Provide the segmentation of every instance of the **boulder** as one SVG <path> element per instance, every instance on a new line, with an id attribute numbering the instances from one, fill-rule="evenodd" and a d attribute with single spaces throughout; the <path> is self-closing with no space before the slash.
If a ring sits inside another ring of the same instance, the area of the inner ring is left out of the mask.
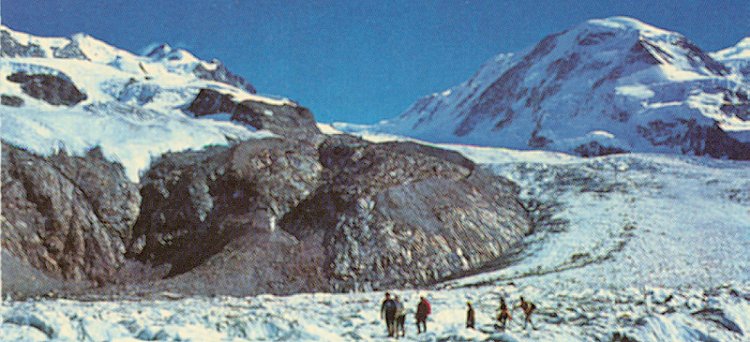
<path id="1" fill-rule="evenodd" d="M 227 113 L 232 115 L 231 120 L 243 123 L 258 129 L 264 129 L 285 137 L 297 140 L 304 140 L 312 144 L 318 144 L 323 139 L 312 114 L 307 108 L 291 103 L 280 105 L 266 103 L 259 101 L 247 100 L 239 102 L 235 100 L 231 94 L 226 94 L 210 89 L 201 89 L 196 97 L 186 110 L 198 117 L 218 113 Z"/>
<path id="2" fill-rule="evenodd" d="M 53 105 L 59 105 L 72 106 L 86 99 L 87 95 L 82 93 L 68 77 L 62 74 L 57 75 L 45 74 L 28 74 L 24 72 L 17 72 L 8 76 L 6 80 L 21 84 L 21 89 L 28 95 L 34 98 L 42 100 Z"/>
<path id="3" fill-rule="evenodd" d="M 19 107 L 23 106 L 24 103 L 23 99 L 17 96 L 11 95 L 2 94 L 1 96 L 0 94 L 0 104 L 5 106 L 14 107 Z"/>

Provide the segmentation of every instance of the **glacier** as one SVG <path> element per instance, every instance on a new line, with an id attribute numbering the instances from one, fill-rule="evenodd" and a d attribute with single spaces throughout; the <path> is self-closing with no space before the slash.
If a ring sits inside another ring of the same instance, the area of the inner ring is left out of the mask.
<path id="1" fill-rule="evenodd" d="M 750 195 L 750 163 L 742 161 L 716 160 L 702 157 L 650 154 L 635 154 L 585 158 L 555 152 L 518 150 L 460 145 L 439 145 L 457 151 L 522 184 L 526 196 L 538 198 L 555 207 L 555 225 L 537 231 L 526 239 L 524 248 L 504 268 L 440 283 L 430 288 L 392 291 L 407 299 L 407 340 L 529 341 L 625 340 L 652 341 L 744 341 L 750 332 L 750 254 L 747 247 L 750 242 Z M 5 300 L 2 308 L 4 340 L 100 340 L 127 341 L 156 339 L 201 341 L 314 340 L 337 341 L 386 339 L 384 325 L 377 315 L 383 292 L 338 294 L 315 293 L 286 296 L 263 295 L 250 297 L 186 297 L 165 292 L 146 299 L 136 296 L 111 297 L 95 295 L 74 299 L 39 298 L 22 301 Z M 521 294 L 538 305 L 534 328 L 523 329 L 519 311 L 506 332 L 495 331 L 492 324 L 500 296 L 514 304 Z M 434 314 L 428 321 L 429 333 L 416 336 L 413 315 L 419 294 L 431 299 Z M 478 330 L 464 329 L 465 301 L 472 301 L 477 311 Z M 390 136 L 369 136 L 368 140 L 410 139 Z"/>

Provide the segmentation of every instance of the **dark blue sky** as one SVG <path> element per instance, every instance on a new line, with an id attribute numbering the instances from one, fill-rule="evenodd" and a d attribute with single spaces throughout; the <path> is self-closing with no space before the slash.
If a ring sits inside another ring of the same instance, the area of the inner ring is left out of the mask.
<path id="1" fill-rule="evenodd" d="M 287 96 L 312 109 L 319 121 L 343 121 L 369 123 L 397 115 L 419 97 L 457 84 L 468 78 L 486 60 L 498 53 L 516 51 L 533 44 L 548 34 L 560 31 L 590 18 L 627 15 L 657 26 L 682 33 L 706 50 L 714 50 L 732 45 L 750 33 L 750 0 L 674 1 L 562 1 L 342 1 L 237 1 L 173 0 L 145 1 L 1 0 L 2 23 L 17 30 L 39 35 L 65 36 L 82 31 L 117 46 L 137 52 L 156 42 L 166 42 L 189 50 L 203 59 L 219 58 L 232 70 L 244 76 L 263 93 Z"/>

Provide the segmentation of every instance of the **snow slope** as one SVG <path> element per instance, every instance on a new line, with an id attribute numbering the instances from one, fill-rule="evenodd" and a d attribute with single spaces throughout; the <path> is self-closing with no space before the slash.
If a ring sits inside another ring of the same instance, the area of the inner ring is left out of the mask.
<path id="1" fill-rule="evenodd" d="M 203 87 L 232 95 L 236 101 L 252 100 L 273 105 L 292 105 L 290 100 L 260 96 L 243 87 L 225 72 L 212 79 L 206 79 L 206 73 L 224 68 L 219 61 L 205 62 L 185 51 L 162 45 L 146 56 L 139 56 L 111 46 L 85 34 L 77 34 L 69 38 L 44 38 L 16 32 L 4 26 L 0 28 L 3 57 L 0 61 L 0 94 L 23 99 L 22 107 L 0 106 L 2 125 L 2 140 L 40 154 L 46 155 L 62 149 L 79 155 L 96 146 L 100 146 L 108 159 L 122 163 L 130 179 L 137 182 L 140 172 L 149 166 L 151 158 L 167 152 L 202 148 L 209 145 L 227 145 L 230 141 L 269 137 L 273 134 L 228 120 L 228 115 L 217 115 L 196 119 L 183 110 L 190 104 Z M 85 100 L 71 107 L 51 105 L 43 100 L 34 98 L 25 93 L 20 84 L 4 80 L 18 71 L 33 75 L 54 75 L 71 81 L 86 96 Z M 207 71 L 201 74 L 194 71 L 198 68 Z"/>
<path id="2" fill-rule="evenodd" d="M 745 82 L 750 82 L 750 37 L 746 37 L 733 46 L 727 48 L 713 53 L 710 55 L 716 60 L 720 61 L 732 69 L 733 72 L 742 76 L 745 80 Z"/>
<path id="3" fill-rule="evenodd" d="M 525 149 L 542 149 L 588 155 L 598 155 L 621 151 L 655 152 L 722 155 L 736 153 L 744 155 L 748 152 L 708 151 L 713 143 L 706 132 L 717 127 L 731 139 L 736 139 L 736 149 L 747 149 L 750 141 L 750 84 L 740 75 L 702 51 L 682 35 L 657 28 L 630 18 L 614 17 L 587 21 L 570 29 L 547 37 L 531 48 L 512 54 L 501 54 L 484 64 L 471 79 L 455 87 L 420 99 L 398 117 L 365 128 L 369 130 L 407 136 L 439 143 L 457 143 Z M 713 55 L 717 57 L 745 56 L 742 42 L 737 48 Z M 344 124 L 333 124 L 339 129 L 352 132 L 363 128 Z"/>
<path id="4" fill-rule="evenodd" d="M 448 281 L 424 290 L 394 290 L 408 301 L 407 340 L 548 341 L 611 340 L 625 337 L 642 341 L 745 341 L 750 333 L 750 200 L 750 162 L 723 161 L 689 156 L 635 154 L 590 158 L 582 158 L 560 153 L 452 145 L 439 145 L 459 152 L 522 184 L 526 199 L 538 198 L 551 216 L 540 229 L 527 238 L 523 251 L 509 259 L 505 268 Z M 173 339 L 198 341 L 211 340 L 323 340 L 327 341 L 386 340 L 384 324 L 377 318 L 382 292 L 347 294 L 301 294 L 287 297 L 265 296 L 242 298 L 183 298 L 166 293 L 156 298 L 129 298 L 117 301 L 102 299 L 83 301 L 46 299 L 21 302 L 6 301 L 2 309 L 4 338 L 77 340 L 87 336 L 94 340 Z M 539 306 L 534 320 L 537 329 L 523 329 L 519 310 L 506 333 L 491 328 L 499 296 L 515 304 L 521 294 Z M 419 294 L 426 295 L 434 305 L 427 334 L 416 336 L 413 315 Z M 464 329 L 465 301 L 472 301 L 477 311 L 478 331 Z M 366 139 L 382 141 L 398 137 L 367 135 Z"/>

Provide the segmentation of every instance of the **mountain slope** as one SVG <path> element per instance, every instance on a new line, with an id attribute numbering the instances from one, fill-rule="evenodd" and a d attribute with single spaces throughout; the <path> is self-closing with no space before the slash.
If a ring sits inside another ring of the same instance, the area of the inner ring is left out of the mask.
<path id="1" fill-rule="evenodd" d="M 750 82 L 750 37 L 746 37 L 733 46 L 713 53 L 710 55 L 715 59 L 722 62 L 735 72 L 743 76 L 746 82 Z"/>
<path id="2" fill-rule="evenodd" d="M 371 130 L 409 136 L 435 142 L 463 143 L 526 149 L 543 149 L 571 152 L 586 156 L 631 151 L 682 153 L 750 160 L 750 118 L 749 109 L 750 87 L 739 74 L 704 52 L 682 35 L 657 28 L 630 18 L 614 17 L 600 20 L 591 20 L 565 31 L 547 37 L 531 48 L 512 55 L 501 55 L 489 62 L 470 80 L 445 92 L 426 97 L 418 101 L 399 117 L 365 128 Z M 347 131 L 363 129 L 338 123 L 337 128 Z"/>
<path id="3" fill-rule="evenodd" d="M 259 96 L 248 82 L 230 72 L 218 61 L 204 62 L 186 51 L 163 45 L 156 48 L 146 56 L 139 56 L 117 48 L 84 34 L 77 34 L 69 38 L 52 38 L 38 37 L 1 27 L 0 87 L 3 141 L 46 156 L 61 149 L 81 156 L 98 145 L 107 159 L 122 163 L 129 178 L 137 181 L 140 172 L 147 168 L 151 159 L 165 152 L 201 148 L 208 145 L 226 145 L 232 141 L 274 136 L 270 131 L 258 131 L 259 127 L 231 119 L 234 108 L 199 118 L 188 110 L 203 89 L 209 89 L 236 107 L 242 102 L 273 106 L 280 111 L 285 107 L 298 107 L 289 100 Z"/>

